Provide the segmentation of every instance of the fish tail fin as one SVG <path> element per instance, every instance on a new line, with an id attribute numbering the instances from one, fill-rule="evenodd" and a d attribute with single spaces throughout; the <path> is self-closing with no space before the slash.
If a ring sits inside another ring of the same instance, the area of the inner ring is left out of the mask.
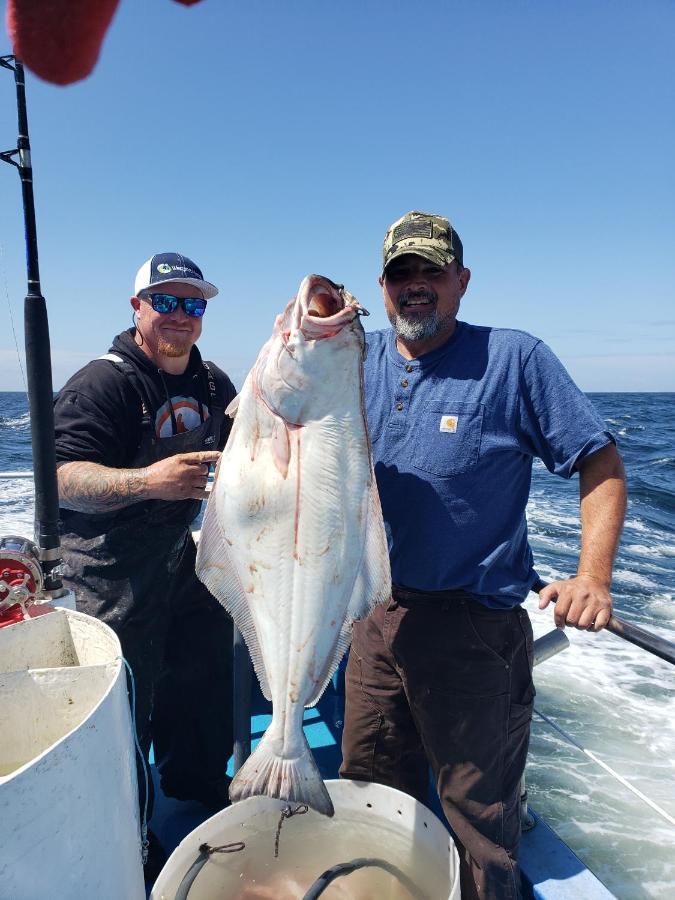
<path id="1" fill-rule="evenodd" d="M 303 733 L 304 746 L 300 755 L 295 758 L 284 758 L 274 751 L 272 737 L 265 734 L 258 746 L 234 777 L 229 789 L 230 799 L 235 802 L 254 796 L 264 795 L 294 803 L 305 804 L 323 815 L 332 817 L 334 813 L 333 805 L 310 748 Z"/>

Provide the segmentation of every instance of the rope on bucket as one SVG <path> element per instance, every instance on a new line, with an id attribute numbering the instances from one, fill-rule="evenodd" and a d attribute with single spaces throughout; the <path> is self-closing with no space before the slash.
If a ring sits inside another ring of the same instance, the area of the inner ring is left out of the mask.
<path id="1" fill-rule="evenodd" d="M 275 838 L 275 851 L 274 855 L 277 859 L 279 855 L 279 843 L 281 830 L 283 821 L 297 814 L 304 814 L 308 812 L 309 807 L 305 804 L 301 804 L 293 810 L 290 806 L 286 806 L 282 811 L 278 825 Z"/>
<path id="2" fill-rule="evenodd" d="M 369 867 L 379 867 L 398 879 L 409 892 L 415 900 L 425 900 L 425 896 L 406 874 L 392 864 L 385 860 L 374 858 L 357 858 L 350 862 L 337 864 L 325 871 L 314 883 L 304 895 L 302 900 L 316 900 L 335 879 L 348 875 L 360 868 Z"/>
<path id="3" fill-rule="evenodd" d="M 136 722 L 136 706 L 135 683 L 134 675 L 131 667 L 127 660 L 122 656 L 118 656 L 115 660 L 121 660 L 125 667 L 128 673 L 131 692 L 131 696 L 130 703 L 133 733 L 136 750 L 142 764 L 145 788 L 144 795 L 144 805 L 141 824 L 141 850 L 142 864 L 145 865 L 147 861 L 149 846 L 149 841 L 147 835 L 147 819 L 149 779 L 146 761 L 140 746 Z"/>

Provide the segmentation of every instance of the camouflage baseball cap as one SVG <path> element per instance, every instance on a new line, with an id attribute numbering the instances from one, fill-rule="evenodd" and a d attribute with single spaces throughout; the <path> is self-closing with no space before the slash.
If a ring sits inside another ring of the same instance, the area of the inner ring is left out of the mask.
<path id="1" fill-rule="evenodd" d="M 440 266 L 444 266 L 456 259 L 460 267 L 463 267 L 463 247 L 459 237 L 447 218 L 432 214 L 412 210 L 392 224 L 386 233 L 383 246 L 383 272 L 392 260 L 402 255 L 411 253 L 419 255 Z"/>

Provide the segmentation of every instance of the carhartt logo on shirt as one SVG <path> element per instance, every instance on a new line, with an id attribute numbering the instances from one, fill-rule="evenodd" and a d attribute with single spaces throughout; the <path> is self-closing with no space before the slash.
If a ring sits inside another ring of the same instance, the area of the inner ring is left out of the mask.
<path id="1" fill-rule="evenodd" d="M 443 415 L 440 420 L 439 430 L 442 432 L 454 433 L 457 431 L 458 417 L 453 415 Z"/>

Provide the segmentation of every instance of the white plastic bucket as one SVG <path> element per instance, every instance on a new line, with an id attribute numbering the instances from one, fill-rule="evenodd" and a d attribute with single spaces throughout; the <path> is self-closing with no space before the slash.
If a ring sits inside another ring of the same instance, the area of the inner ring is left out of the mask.
<path id="1" fill-rule="evenodd" d="M 141 861 L 135 756 L 124 668 L 119 641 L 110 628 L 93 618 L 70 610 L 62 609 L 0 629 L 0 873 L 0 896 L 17 900 L 53 897 L 71 900 L 141 900 L 145 895 Z"/>
<path id="2" fill-rule="evenodd" d="M 328 900 L 446 900 L 457 900 L 460 896 L 457 852 L 447 830 L 434 814 L 405 793 L 381 785 L 343 780 L 326 781 L 336 811 L 330 819 L 311 810 L 283 820 L 275 859 L 275 844 L 282 810 L 287 803 L 258 796 L 231 806 L 202 824 L 184 839 L 171 856 L 155 884 L 150 900 L 174 900 L 187 872 L 199 856 L 199 847 L 205 843 L 212 847 L 243 843 L 243 849 L 211 854 L 198 873 L 187 894 L 189 900 L 300 900 L 321 874 L 338 863 L 347 863 L 357 858 L 375 858 L 394 865 L 417 889 L 412 893 L 397 876 L 376 867 L 361 868 L 332 882 L 322 894 Z"/>

